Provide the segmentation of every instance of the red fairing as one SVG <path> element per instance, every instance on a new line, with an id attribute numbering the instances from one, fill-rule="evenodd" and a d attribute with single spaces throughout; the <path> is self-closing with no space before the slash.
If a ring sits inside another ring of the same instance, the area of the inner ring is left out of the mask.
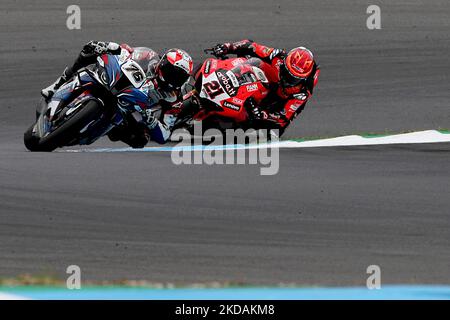
<path id="1" fill-rule="evenodd" d="M 248 120 L 248 115 L 244 105 L 248 98 L 254 99 L 258 104 L 269 94 L 269 84 L 267 78 L 262 70 L 256 65 L 251 63 L 245 58 L 237 58 L 221 60 L 210 58 L 205 61 L 196 76 L 196 81 L 201 81 L 202 85 L 200 97 L 209 101 L 221 107 L 219 110 L 205 112 L 204 110 L 195 117 L 198 120 L 203 119 L 207 116 L 216 115 L 232 119 L 237 122 L 242 122 Z"/>
<path id="2" fill-rule="evenodd" d="M 107 65 L 109 62 L 109 56 L 105 54 L 106 55 L 102 55 L 101 58 L 102 59 L 104 64 Z"/>
<path id="3" fill-rule="evenodd" d="M 279 105 L 279 109 L 269 113 L 263 110 L 264 119 L 276 123 L 280 128 L 284 128 L 301 112 L 312 93 L 313 87 L 318 83 L 319 69 L 314 65 L 314 72 L 305 84 L 289 87 L 281 87 L 280 82 L 280 70 L 284 63 L 286 52 L 282 50 L 265 46 L 249 40 L 244 40 L 231 44 L 226 44 L 230 47 L 228 53 L 236 53 L 239 58 L 220 60 L 212 58 L 206 60 L 195 76 L 196 82 L 201 84 L 199 95 L 210 102 L 221 107 L 213 111 L 203 109 L 195 118 L 201 121 L 211 115 L 217 115 L 232 119 L 236 122 L 248 121 L 247 109 L 243 106 L 249 98 L 253 99 L 255 103 L 263 108 L 267 105 Z M 271 92 L 276 94 L 268 96 Z M 254 56 L 249 58 L 243 56 Z"/>

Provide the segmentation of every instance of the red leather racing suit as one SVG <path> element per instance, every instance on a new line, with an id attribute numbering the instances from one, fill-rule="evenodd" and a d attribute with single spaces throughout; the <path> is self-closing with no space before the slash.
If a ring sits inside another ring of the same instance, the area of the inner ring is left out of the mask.
<path id="1" fill-rule="evenodd" d="M 314 62 L 312 73 L 304 83 L 291 87 L 282 87 L 280 83 L 280 66 L 284 63 L 284 59 L 287 54 L 285 50 L 269 47 L 255 42 L 251 40 L 244 40 L 229 44 L 228 53 L 233 53 L 239 56 L 250 56 L 259 58 L 262 62 L 258 67 L 264 71 L 270 83 L 271 92 L 262 103 L 263 113 L 264 120 L 270 121 L 280 130 L 284 131 L 291 121 L 298 116 L 304 108 L 307 102 L 312 95 L 313 90 L 317 83 L 320 71 L 318 65 Z"/>

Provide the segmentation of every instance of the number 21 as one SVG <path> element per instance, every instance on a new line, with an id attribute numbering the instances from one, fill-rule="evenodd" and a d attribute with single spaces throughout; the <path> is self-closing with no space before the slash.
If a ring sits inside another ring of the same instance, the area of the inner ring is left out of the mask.
<path id="1" fill-rule="evenodd" d="M 205 90 L 210 97 L 212 99 L 213 99 L 224 92 L 218 81 L 211 81 L 213 82 L 209 82 L 204 85 Z"/>

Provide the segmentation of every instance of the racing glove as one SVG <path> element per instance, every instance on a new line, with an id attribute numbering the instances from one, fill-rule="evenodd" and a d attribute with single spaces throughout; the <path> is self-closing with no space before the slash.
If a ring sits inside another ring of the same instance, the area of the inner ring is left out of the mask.
<path id="1" fill-rule="evenodd" d="M 106 53 L 115 54 L 120 54 L 121 50 L 121 49 L 118 43 L 113 42 L 91 41 L 90 42 L 86 44 L 83 48 L 82 52 L 85 56 L 94 55 L 101 55 Z"/>
<path id="2" fill-rule="evenodd" d="M 264 115 L 262 110 L 261 109 L 255 102 L 252 98 L 251 98 L 247 100 L 247 110 L 249 117 L 251 120 L 255 120 L 262 119 L 262 118 Z"/>
<path id="3" fill-rule="evenodd" d="M 145 122 L 146 126 L 149 131 L 149 138 L 154 141 L 160 144 L 166 143 L 171 134 L 170 125 L 166 124 L 167 115 L 164 116 L 164 122 L 159 121 L 151 112 L 147 110 L 146 113 Z M 175 120 L 175 118 L 168 115 L 169 118 L 173 118 L 173 123 Z"/>
<path id="4" fill-rule="evenodd" d="M 212 48 L 213 52 L 214 55 L 218 57 L 223 56 L 229 53 L 233 50 L 233 45 L 234 44 L 226 42 L 228 43 L 218 44 Z"/>
<path id="5" fill-rule="evenodd" d="M 153 129 L 157 126 L 159 121 L 158 120 L 154 115 L 150 114 L 147 113 L 146 119 L 145 120 L 146 124 L 149 129 Z"/>

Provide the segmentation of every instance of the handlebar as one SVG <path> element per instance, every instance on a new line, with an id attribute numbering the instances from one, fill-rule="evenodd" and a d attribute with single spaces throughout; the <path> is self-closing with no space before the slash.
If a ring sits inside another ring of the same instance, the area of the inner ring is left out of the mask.
<path id="1" fill-rule="evenodd" d="M 203 50 L 205 54 L 210 54 L 221 60 L 227 59 L 229 58 L 225 55 L 216 55 L 213 49 L 214 48 L 208 48 Z"/>

